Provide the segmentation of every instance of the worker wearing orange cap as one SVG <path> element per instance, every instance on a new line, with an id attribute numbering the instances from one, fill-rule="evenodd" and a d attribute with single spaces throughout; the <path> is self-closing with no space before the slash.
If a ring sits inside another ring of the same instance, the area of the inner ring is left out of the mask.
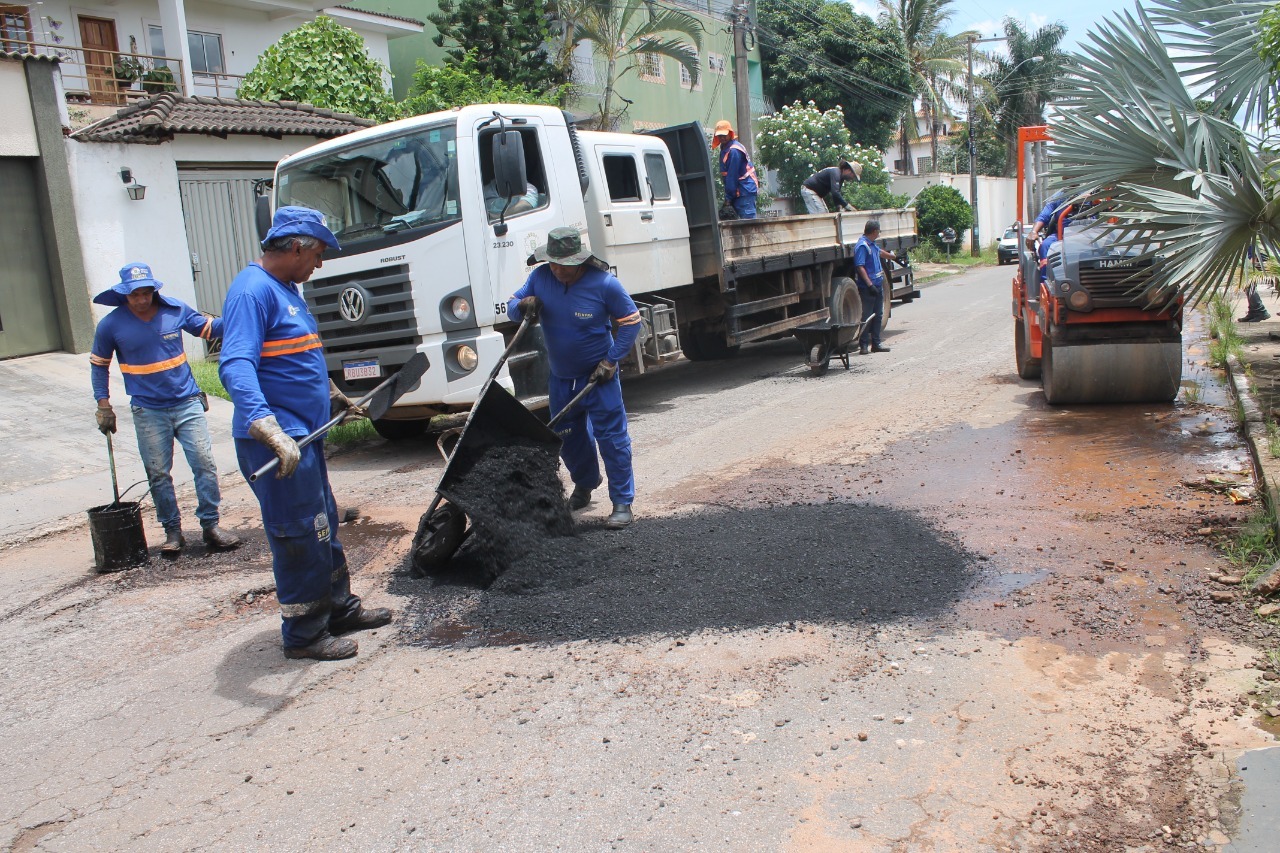
<path id="1" fill-rule="evenodd" d="M 712 147 L 718 147 L 721 173 L 724 183 L 726 200 L 731 204 L 741 219 L 754 219 L 756 215 L 756 202 L 758 187 L 755 170 L 745 146 L 737 140 L 735 131 L 729 121 L 721 120 L 715 125 Z"/>

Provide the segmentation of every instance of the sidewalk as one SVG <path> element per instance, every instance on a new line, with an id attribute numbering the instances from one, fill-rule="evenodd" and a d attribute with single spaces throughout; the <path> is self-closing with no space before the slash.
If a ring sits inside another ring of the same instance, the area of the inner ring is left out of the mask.
<path id="1" fill-rule="evenodd" d="M 1256 323 L 1236 323 L 1236 329 L 1243 340 L 1241 359 L 1230 358 L 1227 366 L 1232 385 L 1245 413 L 1243 430 L 1249 442 L 1260 486 L 1266 490 L 1270 507 L 1280 515 L 1280 461 L 1270 453 L 1267 422 L 1280 422 L 1280 305 L 1272 304 L 1268 307 L 1272 312 L 1271 319 Z M 1244 316 L 1247 307 L 1244 298 L 1240 297 L 1235 307 L 1234 317 Z M 1277 300 L 1263 297 L 1267 301 L 1273 303 Z"/>
<path id="2" fill-rule="evenodd" d="M 88 356 L 54 353 L 0 361 L 0 468 L 5 472 L 0 487 L 0 547 L 11 546 L 48 533 L 85 524 L 89 507 L 109 503 L 113 497 L 105 437 L 96 429 Z M 118 430 L 113 439 L 120 490 L 146 478 L 138 452 L 128 400 L 117 365 L 112 363 L 111 396 L 118 419 Z M 219 473 L 225 484 L 229 475 L 240 481 L 230 429 L 232 404 L 211 397 L 208 418 Z M 192 491 L 192 475 L 179 449 L 175 448 L 174 481 L 180 497 Z M 125 500 L 137 500 L 145 489 L 145 483 L 132 490 Z M 194 528 L 196 521 L 189 511 L 184 514 L 184 524 Z M 152 513 L 149 499 L 143 514 Z"/>

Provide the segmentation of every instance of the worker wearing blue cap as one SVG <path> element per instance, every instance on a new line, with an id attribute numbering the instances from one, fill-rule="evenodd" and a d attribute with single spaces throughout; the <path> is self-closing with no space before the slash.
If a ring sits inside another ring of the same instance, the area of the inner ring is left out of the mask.
<path id="1" fill-rule="evenodd" d="M 140 262 L 127 264 L 119 272 L 120 282 L 94 297 L 94 303 L 115 307 L 97 326 L 90 356 L 92 388 L 97 402 L 96 419 L 102 434 L 116 433 L 116 416 L 110 402 L 109 369 L 113 356 L 117 356 L 128 395 L 140 452 L 158 519 L 167 534 L 160 553 L 172 558 L 186 547 L 171 473 L 175 439 L 182 448 L 194 476 L 197 501 L 196 515 L 202 527 L 204 542 L 215 551 L 236 548 L 240 540 L 220 528 L 220 488 L 205 414 L 207 406 L 188 364 L 181 333 L 185 332 L 209 341 L 221 337 L 222 321 L 199 313 L 181 301 L 161 294 L 162 282 L 156 280 L 149 265 Z"/>
<path id="2" fill-rule="evenodd" d="M 300 449 L 296 440 L 315 431 L 341 411 L 362 414 L 329 380 L 316 320 L 299 289 L 322 264 L 325 248 L 339 250 L 339 243 L 319 212 L 302 206 L 280 207 L 262 244 L 262 258 L 244 269 L 231 284 L 224 306 L 226 328 L 218 372 L 236 407 L 232 425 L 239 465 L 246 478 L 274 457 L 280 461 L 276 477 L 262 477 L 250 483 L 259 503 L 272 556 L 277 596 L 281 606 L 284 656 L 332 661 L 355 656 L 358 644 L 339 634 L 384 626 L 392 620 L 389 609 L 367 609 L 351 591 L 347 560 L 337 536 L 337 509 L 328 480 L 322 440 Z"/>

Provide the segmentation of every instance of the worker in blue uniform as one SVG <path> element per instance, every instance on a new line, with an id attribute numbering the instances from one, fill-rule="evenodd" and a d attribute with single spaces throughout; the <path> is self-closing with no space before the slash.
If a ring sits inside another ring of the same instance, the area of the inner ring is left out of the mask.
<path id="1" fill-rule="evenodd" d="M 337 536 L 338 516 L 327 474 L 322 440 L 300 449 L 296 440 L 318 429 L 340 411 L 360 411 L 329 381 L 316 321 L 299 289 L 322 264 L 325 247 L 337 250 L 340 245 L 318 211 L 290 205 L 277 210 L 260 259 L 243 270 L 232 283 L 224 304 L 225 335 L 218 372 L 235 405 L 232 428 L 240 468 L 246 478 L 274 457 L 279 460 L 276 476 L 263 476 L 250 484 L 259 502 L 272 557 L 277 597 L 281 605 L 283 648 L 286 657 L 334 660 L 355 656 L 358 644 L 341 634 L 380 627 L 391 622 L 390 610 L 364 608 L 359 597 L 351 593 L 346 556 Z"/>
<path id="2" fill-rule="evenodd" d="M 872 219 L 865 222 L 863 235 L 855 245 L 854 259 L 855 277 L 862 305 L 863 328 L 860 337 L 860 354 L 890 352 L 890 348 L 882 345 L 882 334 L 885 278 L 882 261 L 893 259 L 894 255 L 876 244 L 880 233 L 880 221 Z"/>
<path id="3" fill-rule="evenodd" d="M 130 263 L 119 270 L 120 282 L 94 297 L 94 303 L 115 307 L 97 326 L 90 356 L 92 388 L 97 401 L 96 422 L 103 435 L 116 432 L 116 416 L 110 402 L 108 367 L 117 355 L 131 407 L 137 440 L 158 519 L 167 536 L 160 552 L 165 556 L 176 556 L 186 547 L 171 473 L 175 440 L 181 446 L 194 476 L 197 501 L 196 515 L 202 527 L 204 543 L 216 551 L 236 548 L 241 540 L 220 528 L 220 488 L 205 412 L 208 406 L 196 383 L 186 357 L 182 332 L 210 341 L 222 336 L 222 321 L 199 313 L 179 300 L 160 294 L 161 284 L 146 263 Z"/>
<path id="4" fill-rule="evenodd" d="M 722 119 L 716 124 L 713 135 L 712 147 L 719 148 L 719 163 L 725 191 L 725 198 L 733 207 L 740 219 L 755 219 L 757 214 L 756 205 L 758 186 L 755 169 L 746 148 L 737 138 L 731 123 Z"/>
<path id="5" fill-rule="evenodd" d="M 552 228 L 546 244 L 537 248 L 529 263 L 540 263 L 507 303 L 510 320 L 540 319 L 550 364 L 549 409 L 556 414 L 591 380 L 598 384 L 556 427 L 563 440 L 561 454 L 575 487 L 570 497 L 571 510 L 587 508 L 602 479 L 596 448 L 604 462 L 613 509 L 605 524 L 612 529 L 626 528 L 633 520 L 634 479 L 631 444 L 618 371 L 618 362 L 630 352 L 642 327 L 638 308 L 614 275 L 584 247 L 577 227 Z M 611 330 L 611 322 L 619 326 L 616 339 Z"/>

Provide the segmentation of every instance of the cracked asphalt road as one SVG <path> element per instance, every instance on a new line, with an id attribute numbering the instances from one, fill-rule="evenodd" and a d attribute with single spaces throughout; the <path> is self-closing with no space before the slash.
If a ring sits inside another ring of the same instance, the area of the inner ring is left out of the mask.
<path id="1" fill-rule="evenodd" d="M 1223 565 L 1197 530 L 1241 523 L 1245 509 L 1182 484 L 1209 473 L 1247 476 L 1247 457 L 1230 425 L 1225 394 L 1202 370 L 1202 404 L 1048 410 L 1036 388 L 1013 375 L 1007 272 L 992 268 L 951 279 L 895 312 L 887 353 L 809 379 L 794 341 L 756 345 L 734 362 L 678 365 L 625 383 L 636 445 L 638 528 L 619 538 L 609 565 L 572 587 L 626 612 L 645 588 L 625 585 L 627 565 L 652 566 L 664 526 L 706 524 L 718 514 L 793 513 L 764 550 L 796 563 L 844 505 L 864 552 L 902 545 L 910 518 L 956 545 L 956 596 L 939 606 L 851 619 L 838 598 L 862 597 L 829 573 L 808 573 L 805 596 L 833 596 L 818 614 L 783 607 L 751 620 L 716 619 L 712 607 L 682 609 L 677 572 L 654 567 L 672 618 L 624 631 L 561 630 L 535 636 L 476 621 L 493 605 L 474 589 L 407 578 L 409 540 L 441 469 L 428 443 L 373 447 L 332 460 L 339 503 L 361 507 L 361 520 L 341 528 L 358 593 L 412 617 L 360 638 L 360 657 L 334 665 L 283 660 L 266 551 L 247 487 L 228 488 L 224 517 L 250 542 L 232 556 L 189 555 L 121 575 L 94 576 L 86 531 L 71 532 L 0 552 L 0 694 L 8 783 L 0 793 L 0 843 L 21 850 L 347 849 L 498 850 L 1150 850 L 1226 843 L 1234 804 L 1230 769 L 1238 752 L 1273 741 L 1238 700 L 1257 685 L 1252 631 L 1228 616 L 1246 605 L 1207 606 L 1207 569 Z M 565 583 L 537 596 L 580 628 L 599 616 L 574 609 Z M 696 601 L 744 596 L 746 580 L 732 577 L 719 587 L 698 587 Z M 913 596 L 919 575 L 906 575 L 885 595 Z M 1203 362 L 1202 345 L 1190 335 L 1188 361 Z M 597 504 L 585 517 L 596 526 L 609 509 Z"/>

